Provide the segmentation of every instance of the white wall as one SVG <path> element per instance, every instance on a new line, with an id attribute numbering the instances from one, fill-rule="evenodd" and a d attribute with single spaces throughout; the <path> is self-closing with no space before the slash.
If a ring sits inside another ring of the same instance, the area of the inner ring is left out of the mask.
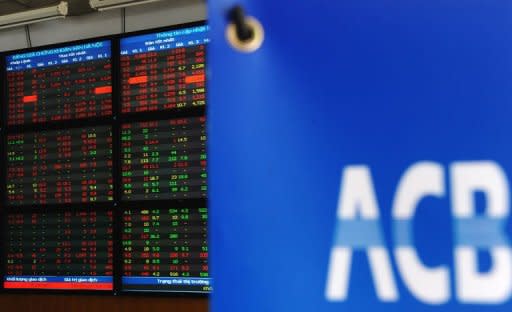
<path id="1" fill-rule="evenodd" d="M 60 20 L 39 23 L 30 25 L 29 30 L 32 46 L 39 46 L 49 44 L 96 37 L 106 35 L 122 33 L 123 23 L 121 9 L 94 13 L 81 16 L 75 16 Z M 172 25 L 206 19 L 206 7 L 205 0 L 166 0 L 159 2 L 126 8 L 125 28 L 126 32 Z M 11 29 L 0 31 L 0 51 L 5 51 L 29 47 L 24 26 Z"/>

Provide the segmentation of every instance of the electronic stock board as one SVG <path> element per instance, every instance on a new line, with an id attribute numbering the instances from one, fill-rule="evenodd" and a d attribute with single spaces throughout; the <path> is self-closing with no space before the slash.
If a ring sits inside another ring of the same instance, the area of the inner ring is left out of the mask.
<path id="1" fill-rule="evenodd" d="M 5 173 L 4 242 L 4 289 L 38 290 L 113 291 L 208 293 L 211 289 L 208 262 L 207 226 L 206 117 L 206 62 L 207 26 L 201 22 L 152 32 L 65 44 L 5 54 L 5 100 L 7 104 L 4 110 Z"/>

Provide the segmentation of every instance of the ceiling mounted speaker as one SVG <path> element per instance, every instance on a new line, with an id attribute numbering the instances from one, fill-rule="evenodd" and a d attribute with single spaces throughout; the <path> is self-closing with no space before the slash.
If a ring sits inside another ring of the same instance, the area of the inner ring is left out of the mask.
<path id="1" fill-rule="evenodd" d="M 5 15 L 0 15 L 0 29 L 9 28 L 24 25 L 55 19 L 64 18 L 68 15 L 68 2 L 63 1 L 56 5 L 52 6 L 43 8 L 35 9 L 28 10 L 16 13 Z"/>
<path id="2" fill-rule="evenodd" d="M 160 0 L 89 0 L 89 5 L 90 3 L 91 8 L 101 11 L 112 9 L 122 8 L 130 6 L 145 4 L 153 2 L 162 1 Z"/>

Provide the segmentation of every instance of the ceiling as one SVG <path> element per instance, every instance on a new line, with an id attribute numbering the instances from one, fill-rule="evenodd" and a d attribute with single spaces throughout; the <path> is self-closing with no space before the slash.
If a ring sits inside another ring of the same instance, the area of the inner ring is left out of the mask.
<path id="1" fill-rule="evenodd" d="M 59 3 L 62 0 L 0 0 L 0 16 L 3 15 L 19 12 L 36 8 L 40 8 L 54 5 Z M 78 15 L 92 11 L 89 5 L 89 0 L 67 0 L 69 7 L 69 15 Z"/>

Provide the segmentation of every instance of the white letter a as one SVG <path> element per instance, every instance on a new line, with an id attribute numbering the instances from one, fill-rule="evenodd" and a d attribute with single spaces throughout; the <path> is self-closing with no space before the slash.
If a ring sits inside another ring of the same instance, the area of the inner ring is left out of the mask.
<path id="1" fill-rule="evenodd" d="M 334 244 L 331 253 L 326 292 L 326 298 L 330 301 L 344 301 L 347 297 L 348 291 L 353 249 L 366 251 L 377 295 L 380 300 L 389 302 L 398 300 L 398 293 L 391 266 L 388 252 L 384 245 L 384 241 L 379 221 L 379 213 L 369 169 L 364 166 L 350 166 L 343 171 L 337 215 L 338 220 Z"/>

